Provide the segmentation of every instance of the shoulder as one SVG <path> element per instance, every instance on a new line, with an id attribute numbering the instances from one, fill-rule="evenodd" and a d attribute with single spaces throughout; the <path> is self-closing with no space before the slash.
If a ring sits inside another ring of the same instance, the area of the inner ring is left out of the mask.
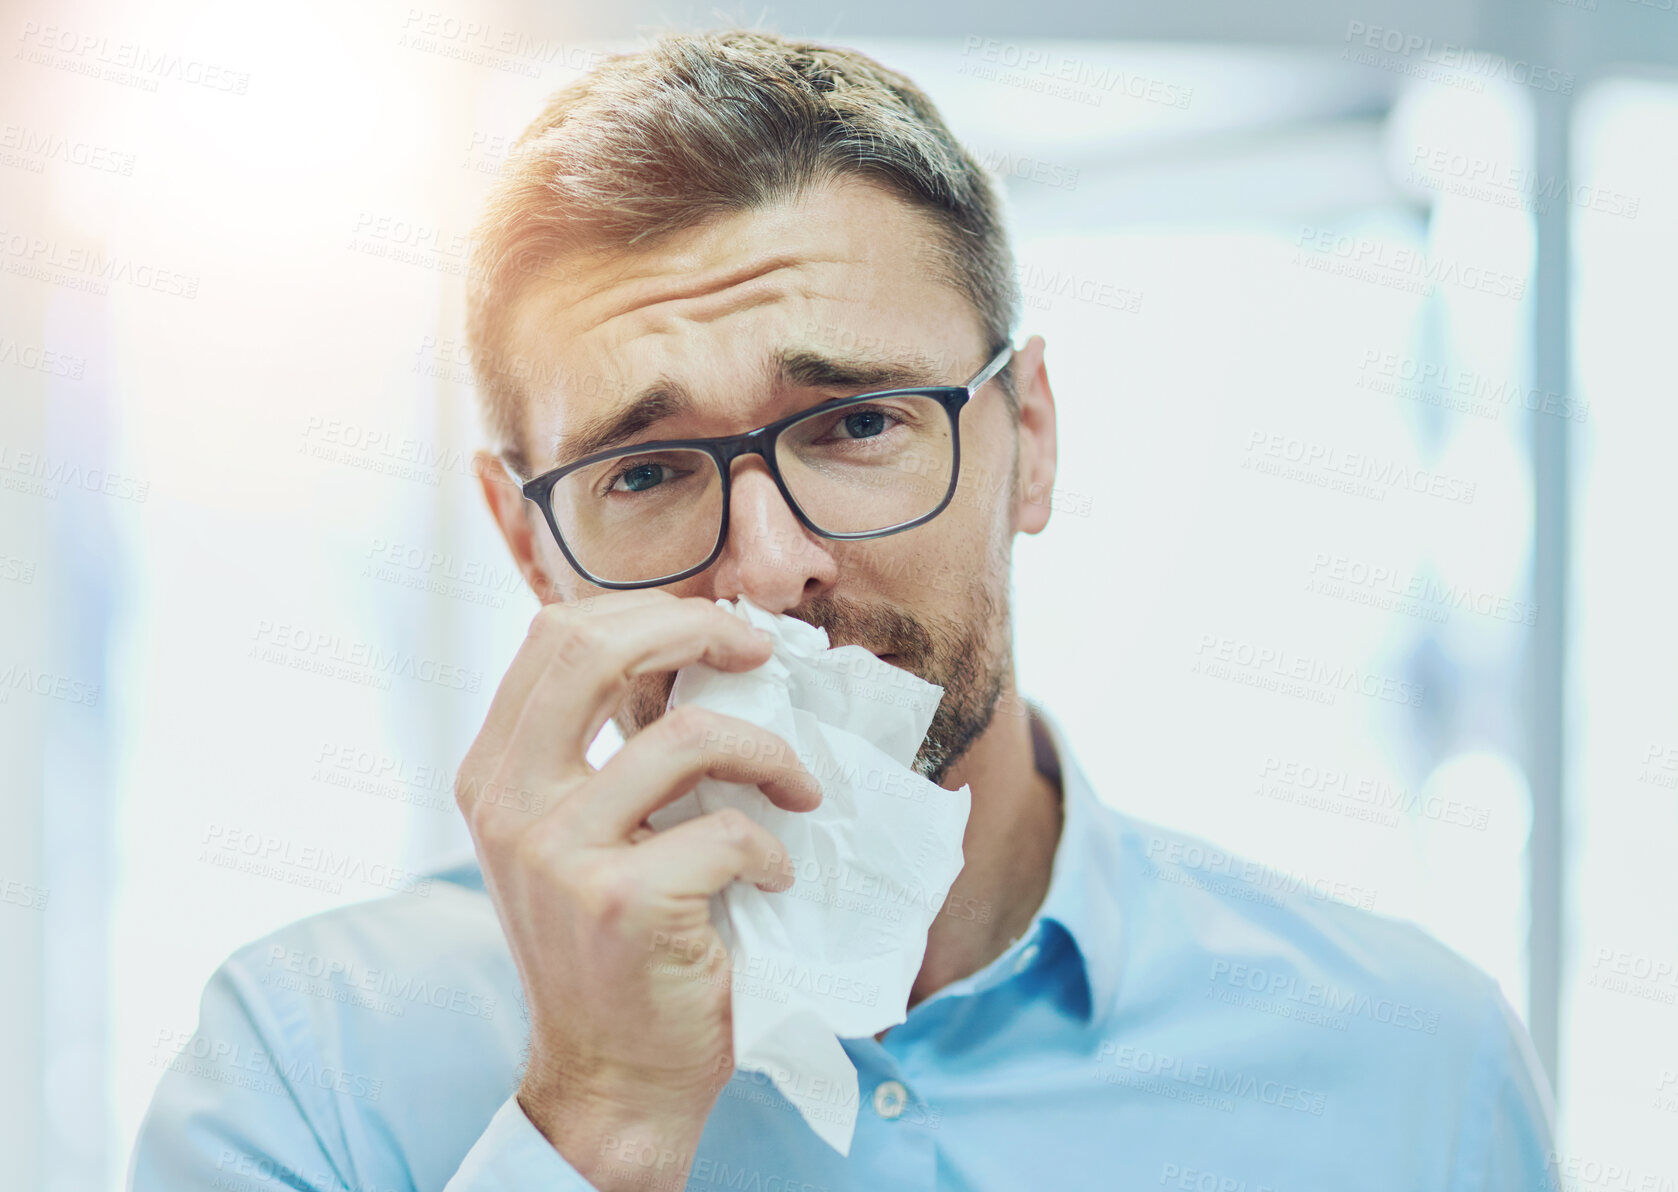
<path id="1" fill-rule="evenodd" d="M 1195 837 L 1113 812 L 1121 845 L 1125 903 L 1139 911 L 1126 917 L 1127 927 L 1158 947 L 1147 954 L 1204 967 L 1203 981 L 1298 994 L 1298 980 L 1340 983 L 1335 992 L 1342 1002 L 1358 993 L 1407 996 L 1432 1034 L 1466 1012 L 1477 1021 L 1485 1021 L 1498 988 L 1490 977 L 1415 925 L 1373 911 L 1378 892 L 1357 882 L 1272 866 Z"/>
<path id="2" fill-rule="evenodd" d="M 1417 1136 L 1455 1139 L 1448 1162 L 1452 1180 L 1482 1180 L 1485 1187 L 1516 1187 L 1544 1173 L 1554 1106 L 1527 1032 L 1490 976 L 1413 924 L 1373 912 L 1375 890 L 1262 864 L 1203 840 L 1110 811 L 1119 877 L 1121 977 L 1115 1009 L 1130 1022 L 1193 1020 L 1196 1037 L 1218 1040 L 1244 1058 L 1294 1072 L 1318 1091 L 1338 1129 L 1357 1132 L 1390 1110 L 1410 1120 Z"/>
<path id="3" fill-rule="evenodd" d="M 238 948 L 216 971 L 204 991 L 197 1030 L 181 1037 L 154 1098 L 136 1157 L 136 1171 L 147 1173 L 145 1187 L 175 1187 L 210 1161 L 260 1173 L 272 1170 L 357 1172 L 360 1186 L 407 1186 L 404 1173 L 421 1177 L 420 1186 L 442 1186 L 515 1085 L 527 1032 L 516 972 L 490 901 L 480 888 L 432 878 L 404 892 L 310 916 Z"/>
<path id="4" fill-rule="evenodd" d="M 473 1020 L 489 1024 L 521 1017 L 509 999 L 517 989 L 516 973 L 491 903 L 479 886 L 435 877 L 422 880 L 413 890 L 339 908 L 300 920 L 244 945 L 230 956 L 215 978 L 234 988 L 247 1006 L 260 1007 L 280 1037 L 275 1042 L 316 1043 L 323 1038 L 347 1041 L 343 1024 L 349 1023 L 362 1047 L 401 1037 L 445 1021 Z"/>

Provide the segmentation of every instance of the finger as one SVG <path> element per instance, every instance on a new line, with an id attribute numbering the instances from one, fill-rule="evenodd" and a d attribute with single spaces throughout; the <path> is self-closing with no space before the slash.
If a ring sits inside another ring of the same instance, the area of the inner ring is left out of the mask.
<path id="1" fill-rule="evenodd" d="M 626 851 L 625 861 L 638 876 L 639 887 L 664 897 L 708 897 L 735 880 L 747 881 L 774 893 L 792 886 L 794 871 L 785 846 L 775 835 L 737 809 L 729 808 L 699 816 L 659 833 Z"/>
<path id="2" fill-rule="evenodd" d="M 757 786 L 775 805 L 789 811 L 809 811 L 821 803 L 821 786 L 785 740 L 768 730 L 739 719 L 687 704 L 670 712 L 629 740 L 573 798 L 579 831 L 590 844 L 622 839 L 656 810 L 678 799 L 704 777 Z"/>
<path id="3" fill-rule="evenodd" d="M 616 707 L 632 677 L 650 672 L 674 670 L 701 661 L 726 671 L 747 670 L 766 662 L 772 650 L 768 637 L 744 621 L 702 598 L 668 599 L 659 607 L 647 605 L 611 615 L 559 618 L 539 631 L 554 639 L 547 661 L 525 696 L 523 708 L 505 749 L 513 771 L 531 783 L 584 766 L 587 750 Z"/>
<path id="4" fill-rule="evenodd" d="M 543 606 L 532 619 L 527 633 L 494 694 L 483 726 L 474 743 L 474 753 L 483 759 L 500 757 L 513 733 L 530 692 L 547 666 L 559 642 L 559 635 L 552 632 L 552 621 L 563 616 L 599 615 L 602 608 L 629 611 L 672 599 L 668 593 L 650 589 L 603 593 L 576 604 L 553 603 Z"/>

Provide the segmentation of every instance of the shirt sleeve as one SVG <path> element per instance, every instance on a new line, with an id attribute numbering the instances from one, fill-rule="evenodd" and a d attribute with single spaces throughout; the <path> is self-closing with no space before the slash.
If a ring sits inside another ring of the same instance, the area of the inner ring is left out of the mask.
<path id="1" fill-rule="evenodd" d="M 159 1059 L 165 1069 L 140 1131 L 128 1177 L 131 1192 L 418 1192 L 403 1156 L 388 1146 L 385 1154 L 351 1147 L 347 1140 L 364 1132 L 347 1129 L 334 1096 L 378 1095 L 377 1078 L 336 1071 L 298 1031 L 286 1031 L 257 986 L 242 980 L 236 962 L 228 962 L 211 980 L 202 996 L 198 1027 L 171 1058 Z M 592 1192 L 592 1186 L 550 1146 L 510 1096 L 463 1159 L 445 1192 Z"/>
<path id="2" fill-rule="evenodd" d="M 1555 1188 L 1554 1105 L 1550 1088 L 1526 1029 L 1494 986 L 1484 1025 L 1474 1093 L 1466 1101 L 1469 1120 L 1464 1122 L 1459 1166 L 1451 1188 L 1464 1192 L 1540 1192 Z"/>
<path id="3" fill-rule="evenodd" d="M 446 1187 L 445 1192 L 512 1192 L 516 1189 L 552 1189 L 556 1192 L 591 1192 L 592 1187 L 547 1141 L 529 1120 L 514 1096 L 510 1096 L 498 1111 Z"/>

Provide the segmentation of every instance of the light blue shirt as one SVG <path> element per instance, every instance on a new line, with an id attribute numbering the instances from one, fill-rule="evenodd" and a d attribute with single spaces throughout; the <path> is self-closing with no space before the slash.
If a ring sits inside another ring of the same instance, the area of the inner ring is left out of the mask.
<path id="1" fill-rule="evenodd" d="M 823 1144 L 764 1076 L 737 1072 L 716 1103 L 687 1177 L 655 1155 L 619 1157 L 645 1163 L 650 1188 L 776 1192 L 1142 1189 L 1205 1192 L 1534 1189 L 1556 1186 L 1549 1095 L 1525 1032 L 1490 979 L 1417 929 L 1332 900 L 1357 893 L 1312 886 L 1119 813 L 1099 802 L 1050 721 L 1063 790 L 1064 822 L 1047 896 L 1027 933 L 981 971 L 938 990 L 883 1039 L 844 1040 L 860 1076 L 856 1132 L 848 1159 Z M 528 1033 L 517 975 L 476 867 L 464 866 L 406 893 L 317 915 L 237 951 L 210 980 L 197 1029 L 163 1077 L 141 1132 L 130 1177 L 134 1192 L 330 1192 L 569 1190 L 589 1187 L 528 1122 L 514 1098 Z"/>

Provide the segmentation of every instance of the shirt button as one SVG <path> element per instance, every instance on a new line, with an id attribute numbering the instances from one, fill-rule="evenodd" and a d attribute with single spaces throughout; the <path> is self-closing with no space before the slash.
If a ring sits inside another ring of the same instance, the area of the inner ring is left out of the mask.
<path id="1" fill-rule="evenodd" d="M 1033 962 L 1039 954 L 1040 948 L 1037 943 L 1033 943 L 1021 950 L 1013 966 L 1014 973 L 1018 974 L 1024 972 Z"/>
<path id="2" fill-rule="evenodd" d="M 900 1116 L 907 1104 L 907 1089 L 903 1084 L 895 1080 L 888 1080 L 878 1085 L 874 1094 L 873 1102 L 876 1113 L 883 1119 L 894 1120 Z"/>

